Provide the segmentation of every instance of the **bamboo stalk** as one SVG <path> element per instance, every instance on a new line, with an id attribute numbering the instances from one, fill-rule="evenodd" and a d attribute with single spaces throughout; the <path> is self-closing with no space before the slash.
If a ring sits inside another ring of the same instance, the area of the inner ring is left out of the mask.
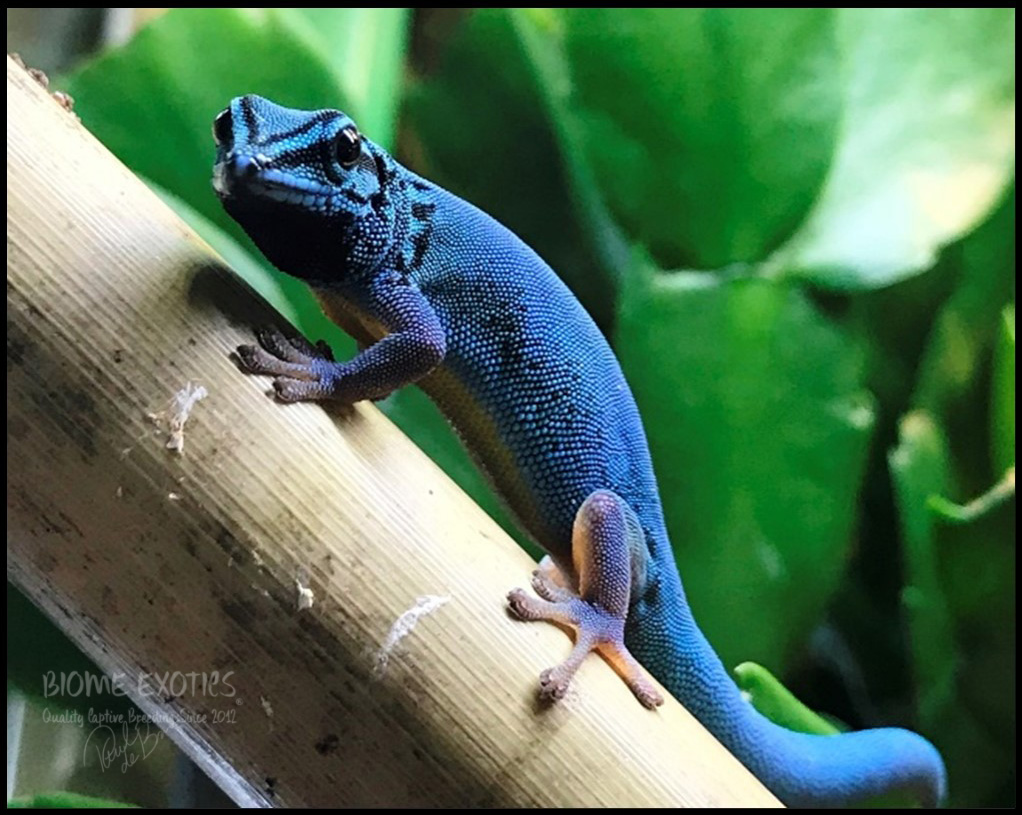
<path id="1" fill-rule="evenodd" d="M 275 405 L 258 380 L 240 375 L 228 357 L 234 346 L 251 339 L 251 326 L 273 318 L 189 229 L 20 69 L 8 59 L 8 576 L 105 670 L 122 676 L 134 700 L 240 804 L 387 806 L 777 805 L 769 793 L 672 698 L 656 713 L 642 709 L 607 665 L 592 657 L 581 670 L 569 699 L 549 710 L 534 704 L 538 672 L 565 657 L 570 641 L 553 626 L 516 623 L 505 613 L 505 591 L 527 582 L 533 562 L 377 410 L 365 403 L 333 416 L 317 405 Z M 190 381 L 209 390 L 188 419 L 184 454 L 172 453 L 147 419 Z M 410 629 L 381 660 L 381 650 L 399 619 Z"/>

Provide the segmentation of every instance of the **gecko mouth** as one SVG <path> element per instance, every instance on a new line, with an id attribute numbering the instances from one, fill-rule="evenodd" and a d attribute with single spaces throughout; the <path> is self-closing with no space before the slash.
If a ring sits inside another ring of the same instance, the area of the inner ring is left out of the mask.
<path id="1" fill-rule="evenodd" d="M 279 203 L 305 205 L 322 205 L 328 201 L 333 193 L 332 188 L 309 179 L 299 177 L 267 166 L 269 160 L 262 156 L 232 156 L 217 163 L 214 170 L 213 186 L 220 199 L 264 199 Z"/>

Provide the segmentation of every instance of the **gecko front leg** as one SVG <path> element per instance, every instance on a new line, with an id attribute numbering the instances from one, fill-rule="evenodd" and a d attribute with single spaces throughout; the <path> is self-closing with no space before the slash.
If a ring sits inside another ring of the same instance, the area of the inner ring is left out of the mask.
<path id="1" fill-rule="evenodd" d="M 241 345 L 237 351 L 246 372 L 274 376 L 274 388 L 280 401 L 291 402 L 330 399 L 350 404 L 358 401 L 382 399 L 402 386 L 416 381 L 429 373 L 442 362 L 446 353 L 446 334 L 433 309 L 419 291 L 397 274 L 378 274 L 358 298 L 358 306 L 375 323 L 383 327 L 388 333 L 377 341 L 364 347 L 353 359 L 336 363 L 323 343 L 313 346 L 301 340 L 289 339 L 276 331 L 263 331 L 258 334 L 259 345 Z M 321 297 L 344 297 L 345 291 L 339 290 L 335 293 L 320 291 Z"/>

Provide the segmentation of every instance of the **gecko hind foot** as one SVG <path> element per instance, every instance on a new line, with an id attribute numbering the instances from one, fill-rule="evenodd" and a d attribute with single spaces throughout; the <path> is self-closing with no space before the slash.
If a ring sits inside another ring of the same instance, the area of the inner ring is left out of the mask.
<path id="1" fill-rule="evenodd" d="M 553 595 L 563 599 L 553 600 L 533 597 L 521 589 L 514 589 L 508 595 L 509 608 L 520 619 L 526 621 L 549 621 L 576 630 L 575 646 L 567 659 L 557 666 L 544 670 L 540 675 L 539 697 L 546 702 L 554 702 L 564 697 L 574 675 L 588 654 L 595 651 L 605 658 L 627 684 L 642 705 L 651 709 L 661 705 L 663 698 L 624 644 L 624 618 L 615 616 L 606 610 L 573 594 L 566 589 L 547 582 L 539 571 L 534 575 L 533 584 L 541 595 L 552 590 Z"/>
<path id="2" fill-rule="evenodd" d="M 595 490 L 583 503 L 577 512 L 572 533 L 573 579 L 569 579 L 547 556 L 533 575 L 532 584 L 539 597 L 533 597 L 518 588 L 507 595 L 511 610 L 522 620 L 547 620 L 577 631 L 575 645 L 567 660 L 540 676 L 540 696 L 545 700 L 554 701 L 564 696 L 571 679 L 588 654 L 594 650 L 607 660 L 645 707 L 654 708 L 662 703 L 663 697 L 625 645 L 624 630 L 632 595 L 645 589 L 648 557 L 643 531 L 635 514 L 619 495 L 609 490 Z"/>

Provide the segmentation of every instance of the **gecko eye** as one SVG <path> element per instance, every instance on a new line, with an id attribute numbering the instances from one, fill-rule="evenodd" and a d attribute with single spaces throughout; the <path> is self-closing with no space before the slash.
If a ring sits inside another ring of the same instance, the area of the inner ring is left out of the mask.
<path id="1" fill-rule="evenodd" d="M 361 137 L 357 129 L 353 126 L 347 126 L 337 134 L 334 145 L 335 154 L 338 162 L 346 169 L 350 169 L 357 161 L 361 153 Z"/>
<path id="2" fill-rule="evenodd" d="M 226 108 L 218 114 L 214 120 L 212 129 L 214 141 L 219 145 L 223 145 L 230 142 L 233 134 L 233 122 L 230 108 Z"/>

